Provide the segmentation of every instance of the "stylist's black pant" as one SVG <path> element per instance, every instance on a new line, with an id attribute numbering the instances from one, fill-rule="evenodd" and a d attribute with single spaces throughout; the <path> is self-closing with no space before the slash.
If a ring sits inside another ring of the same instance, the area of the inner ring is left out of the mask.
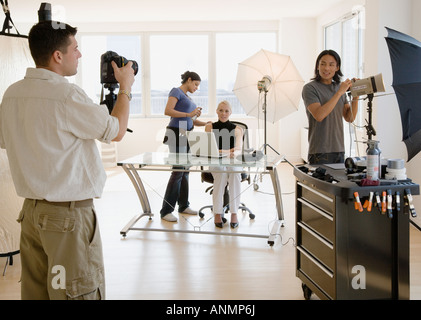
<path id="1" fill-rule="evenodd" d="M 189 207 L 189 172 L 177 171 L 173 171 L 169 179 L 160 213 L 161 217 L 173 212 L 177 203 L 178 203 L 178 212 L 182 212 Z M 169 137 L 165 142 L 169 147 L 169 153 L 189 153 L 189 147 L 186 136 L 182 135 L 177 135 L 175 139 L 173 137 L 173 131 L 167 128 L 168 131 L 166 136 Z M 174 166 L 173 169 L 186 169 L 185 167 L 179 166 Z"/>

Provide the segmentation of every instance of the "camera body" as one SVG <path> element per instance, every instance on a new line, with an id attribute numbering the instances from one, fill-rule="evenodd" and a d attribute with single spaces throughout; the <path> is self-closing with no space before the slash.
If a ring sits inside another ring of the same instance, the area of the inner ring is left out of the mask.
<path id="1" fill-rule="evenodd" d="M 130 61 L 132 62 L 132 67 L 136 76 L 138 70 L 138 66 L 137 62 L 133 60 L 128 60 L 125 58 L 112 51 L 108 51 L 101 55 L 101 68 L 100 66 L 101 74 L 101 84 L 116 84 L 119 82 L 115 79 L 114 72 L 111 62 L 114 61 L 117 65 L 120 68 L 126 65 Z"/>

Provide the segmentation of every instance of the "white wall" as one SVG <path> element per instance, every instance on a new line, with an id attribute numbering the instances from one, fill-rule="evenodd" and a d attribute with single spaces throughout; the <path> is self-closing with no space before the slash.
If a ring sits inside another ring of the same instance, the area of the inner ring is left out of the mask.
<path id="1" fill-rule="evenodd" d="M 315 35 L 316 19 L 310 18 L 302 18 L 298 19 L 292 18 L 284 18 L 280 26 L 280 51 L 282 54 L 289 55 L 297 68 L 301 76 L 306 84 L 313 76 L 315 59 L 317 55 L 316 49 L 317 43 Z M 301 161 L 301 128 L 308 126 L 308 122 L 303 101 L 301 99 L 298 111 L 282 119 L 278 123 L 278 130 L 277 134 L 278 140 L 278 151 L 285 156 L 290 161 Z"/>
<path id="2" fill-rule="evenodd" d="M 392 86 L 393 78 L 389 53 L 385 39 L 387 35 L 386 26 L 410 34 L 411 24 L 411 8 L 412 0 L 406 0 L 397 2 L 390 0 L 369 0 L 366 7 L 367 17 L 366 28 L 366 56 L 365 60 L 366 70 L 366 75 L 373 75 L 382 72 L 387 93 L 394 93 Z M 406 149 L 402 141 L 402 130 L 399 109 L 395 94 L 388 96 L 375 98 L 373 104 L 373 124 L 377 132 L 375 139 L 380 140 L 380 147 L 383 157 L 388 158 L 406 158 Z"/>

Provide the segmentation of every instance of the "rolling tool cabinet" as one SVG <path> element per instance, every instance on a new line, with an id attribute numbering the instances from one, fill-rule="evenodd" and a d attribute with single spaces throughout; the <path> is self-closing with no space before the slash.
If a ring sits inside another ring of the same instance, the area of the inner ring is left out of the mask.
<path id="1" fill-rule="evenodd" d="M 296 276 L 301 280 L 305 299 L 310 299 L 312 292 L 322 299 L 409 299 L 409 218 L 412 212 L 407 201 L 419 193 L 419 186 L 410 180 L 396 181 L 395 184 L 365 187 L 360 187 L 357 183 L 349 181 L 344 170 L 335 170 L 325 166 L 319 166 L 334 178 L 334 182 L 327 182 L 316 178 L 294 167 L 294 175 L 296 179 Z M 366 208 L 361 212 L 356 210 L 354 193 L 357 192 L 362 203 L 369 199 L 370 193 L 387 191 L 393 195 L 393 209 L 385 213 L 373 203 L 371 211 Z M 400 203 L 396 204 L 396 195 L 400 195 Z"/>

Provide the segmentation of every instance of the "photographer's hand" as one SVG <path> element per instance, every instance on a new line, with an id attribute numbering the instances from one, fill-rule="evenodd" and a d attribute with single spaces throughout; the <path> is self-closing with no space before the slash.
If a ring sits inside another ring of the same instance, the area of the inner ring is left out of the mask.
<path id="1" fill-rule="evenodd" d="M 134 75 L 134 71 L 132 67 L 132 62 L 130 61 L 124 66 L 120 68 L 119 69 L 117 65 L 113 60 L 111 63 L 114 70 L 114 74 L 116 79 L 120 85 L 120 89 L 124 90 L 128 90 L 130 91 L 133 84 L 135 80 Z"/>
<path id="2" fill-rule="evenodd" d="M 119 131 L 117 136 L 112 141 L 120 141 L 124 136 L 127 131 L 128 121 L 130 109 L 130 103 L 129 96 L 125 94 L 118 94 L 116 102 L 111 114 L 111 115 L 119 119 Z M 114 70 L 114 76 L 119 83 L 121 92 L 123 90 L 127 93 L 131 93 L 131 88 L 134 82 L 134 71 L 132 67 L 132 62 L 130 62 L 125 66 L 119 68 L 113 60 L 111 63 Z"/>

